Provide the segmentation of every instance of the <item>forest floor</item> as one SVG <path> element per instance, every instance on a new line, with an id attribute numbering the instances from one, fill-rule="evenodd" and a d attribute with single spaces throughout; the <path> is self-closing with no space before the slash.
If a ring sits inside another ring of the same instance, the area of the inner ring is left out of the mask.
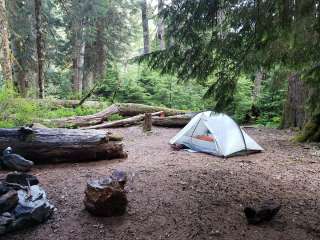
<path id="1" fill-rule="evenodd" d="M 272 129 L 247 129 L 248 133 L 266 149 L 263 153 L 224 159 L 204 154 L 172 150 L 167 141 L 177 133 L 178 129 L 155 128 L 151 134 L 144 134 L 139 126 L 112 130 L 125 136 L 125 146 L 129 155 L 128 159 L 85 163 L 36 166 L 32 173 L 37 176 L 47 193 L 50 201 L 58 208 L 52 219 L 42 225 L 2 237 L 7 240 L 50 240 L 83 239 L 87 240 L 112 239 L 225 239 L 268 239 L 272 240 L 299 239 L 320 239 L 320 150 L 316 146 L 305 144 L 297 144 L 290 141 L 294 133 Z M 129 203 L 127 212 L 123 217 L 105 218 L 96 218 L 86 212 L 82 201 L 87 180 L 110 174 L 113 169 L 126 170 L 130 175 L 130 180 L 127 185 Z M 243 212 L 244 206 L 273 198 L 282 204 L 281 210 L 273 221 L 259 226 L 247 225 Z M 0 170 L 0 176 L 6 173 Z"/>

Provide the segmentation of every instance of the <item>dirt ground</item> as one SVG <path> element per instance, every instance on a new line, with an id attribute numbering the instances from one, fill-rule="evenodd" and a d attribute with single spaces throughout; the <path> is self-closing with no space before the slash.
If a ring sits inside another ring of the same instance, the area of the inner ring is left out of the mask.
<path id="1" fill-rule="evenodd" d="M 265 148 L 265 152 L 248 156 L 242 156 L 224 159 L 204 154 L 172 150 L 168 144 L 168 140 L 177 133 L 178 129 L 155 128 L 152 134 L 143 134 L 140 127 L 112 130 L 125 136 L 125 146 L 129 155 L 128 159 L 74 164 L 44 165 L 36 167 L 31 173 L 38 177 L 50 200 L 58 208 L 51 220 L 37 227 L 0 237 L 7 240 L 69 240 L 83 239 L 87 240 L 114 239 L 227 239 L 266 239 L 274 240 L 297 239 L 302 240 L 320 239 L 320 151 L 317 146 L 296 144 L 289 141 L 292 136 L 291 132 L 269 129 L 247 129 L 248 133 Z M 90 215 L 85 211 L 82 201 L 87 180 L 109 174 L 113 169 L 126 170 L 131 177 L 127 185 L 129 203 L 127 212 L 123 217 L 105 218 L 97 218 Z M 282 204 L 280 212 L 272 222 L 258 226 L 248 226 L 243 213 L 244 206 L 273 198 Z M 0 177 L 6 173 L 1 170 Z"/>

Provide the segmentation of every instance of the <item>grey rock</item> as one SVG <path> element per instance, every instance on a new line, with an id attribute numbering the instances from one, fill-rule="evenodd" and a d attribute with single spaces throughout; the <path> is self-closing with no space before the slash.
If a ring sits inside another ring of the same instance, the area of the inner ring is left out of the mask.
<path id="1" fill-rule="evenodd" d="M 17 206 L 18 202 L 18 195 L 16 191 L 15 190 L 11 190 L 6 193 L 0 196 L 0 214 L 7 212 L 13 209 Z"/>
<path id="2" fill-rule="evenodd" d="M 28 199 L 28 194 L 27 192 L 23 190 L 19 190 L 18 192 L 19 202 L 17 206 L 14 211 L 14 214 L 16 218 L 25 217 L 26 219 L 26 217 L 39 223 L 43 222 L 45 220 L 49 217 L 50 217 L 53 212 L 54 207 L 47 201 L 47 199 L 45 191 L 37 185 L 35 185 L 30 187 L 31 195 L 30 199 L 29 197 Z"/>
<path id="3" fill-rule="evenodd" d="M 5 183 L 0 182 L 0 196 L 6 193 L 11 189 L 4 184 Z"/>
<path id="4" fill-rule="evenodd" d="M 10 146 L 3 151 L 3 154 L 2 163 L 4 167 L 9 169 L 10 170 L 15 170 L 25 172 L 30 171 L 32 167 L 34 164 L 32 161 L 28 160 L 17 154 L 12 153 L 12 149 Z"/>
<path id="5" fill-rule="evenodd" d="M 0 235 L 5 233 L 14 231 L 36 225 L 41 223 L 45 221 L 53 214 L 54 208 L 48 201 L 45 192 L 42 188 L 37 185 L 30 186 L 30 192 L 23 190 L 16 191 L 19 201 L 17 205 L 14 210 L 10 213 L 11 215 L 9 217 L 8 213 L 1 215 L 3 221 L 2 223 L 0 217 Z"/>
<path id="6" fill-rule="evenodd" d="M 38 178 L 34 176 L 29 174 L 17 172 L 15 172 L 7 175 L 5 181 L 8 183 L 13 183 L 18 184 L 24 186 L 28 186 L 28 181 L 30 185 L 30 186 L 39 184 Z"/>
<path id="7" fill-rule="evenodd" d="M 4 215 L 4 214 L 0 216 L 0 226 L 7 226 L 13 222 L 14 220 L 14 216 L 10 214 L 9 213 L 9 217 L 8 215 Z"/>

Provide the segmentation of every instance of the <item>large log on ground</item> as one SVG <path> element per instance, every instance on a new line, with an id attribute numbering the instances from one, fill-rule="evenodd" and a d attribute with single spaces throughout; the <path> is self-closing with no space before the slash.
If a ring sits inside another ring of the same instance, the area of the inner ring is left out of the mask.
<path id="1" fill-rule="evenodd" d="M 80 116 L 70 117 L 58 119 L 46 120 L 46 121 L 51 123 L 58 127 L 82 127 L 96 125 L 101 123 L 107 120 L 110 116 L 114 114 L 118 114 L 122 116 L 129 116 L 127 117 L 135 116 L 141 114 L 158 112 L 162 111 L 167 116 L 171 116 L 173 115 L 184 114 L 186 111 L 173 109 L 163 107 L 151 106 L 141 104 L 127 103 L 117 103 L 119 104 L 114 104 L 106 108 L 106 109 L 95 114 L 84 116 Z"/>
<path id="2" fill-rule="evenodd" d="M 54 109 L 55 108 L 59 108 L 63 107 L 68 108 L 73 108 L 78 106 L 80 102 L 79 100 L 70 100 L 52 99 L 45 99 L 47 100 L 36 99 L 37 103 L 41 105 L 47 105 Z M 103 107 L 104 104 L 102 102 L 89 100 L 83 103 L 82 106 L 86 107 L 99 108 Z"/>
<path id="3" fill-rule="evenodd" d="M 124 119 L 108 122 L 106 122 L 101 124 L 80 128 L 83 129 L 104 129 L 108 128 L 125 127 L 130 126 L 138 124 L 145 119 L 145 114 L 139 114 L 139 115 Z M 151 116 L 156 116 L 161 114 L 163 112 L 155 112 L 157 113 L 152 113 Z"/>
<path id="4" fill-rule="evenodd" d="M 195 115 L 191 114 L 186 114 L 184 115 L 180 115 L 165 117 L 153 117 L 152 120 L 152 124 L 155 126 L 167 127 L 178 128 L 183 127 L 188 124 L 188 123 L 192 118 Z"/>
<path id="5" fill-rule="evenodd" d="M 9 146 L 13 147 L 14 152 L 19 154 L 26 158 L 38 163 L 65 162 L 71 162 L 92 161 L 126 157 L 126 153 L 124 152 L 122 143 L 118 141 L 111 141 L 108 134 L 104 131 L 100 130 L 88 130 L 62 129 L 31 129 L 23 130 L 17 128 L 13 129 L 0 129 L 0 151 L 2 151 Z"/>

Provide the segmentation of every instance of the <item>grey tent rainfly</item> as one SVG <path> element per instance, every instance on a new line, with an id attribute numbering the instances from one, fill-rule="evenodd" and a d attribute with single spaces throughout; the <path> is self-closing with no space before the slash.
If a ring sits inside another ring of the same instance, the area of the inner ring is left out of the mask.
<path id="1" fill-rule="evenodd" d="M 223 157 L 228 157 L 245 153 L 246 154 L 265 150 L 246 133 L 240 127 L 232 118 L 225 114 L 219 114 L 209 111 L 206 112 L 200 113 L 195 116 L 191 120 L 176 136 L 171 139 L 169 143 L 173 145 L 183 145 L 192 150 L 200 152 L 203 152 Z"/>

